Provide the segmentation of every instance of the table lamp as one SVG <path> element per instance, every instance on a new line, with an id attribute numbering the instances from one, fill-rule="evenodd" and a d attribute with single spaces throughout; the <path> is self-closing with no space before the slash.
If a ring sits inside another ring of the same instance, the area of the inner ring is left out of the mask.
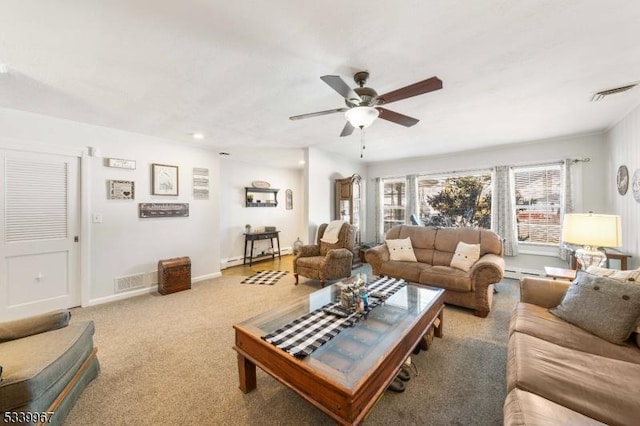
<path id="1" fill-rule="evenodd" d="M 562 233 L 562 241 L 571 244 L 583 245 L 584 247 L 575 251 L 576 259 L 580 265 L 582 270 L 586 270 L 590 265 L 603 266 L 606 261 L 606 255 L 604 251 L 597 249 L 600 247 L 618 247 L 622 245 L 621 238 L 621 220 L 619 215 L 612 215 L 594 214 L 590 212 L 586 214 L 564 214 Z"/>

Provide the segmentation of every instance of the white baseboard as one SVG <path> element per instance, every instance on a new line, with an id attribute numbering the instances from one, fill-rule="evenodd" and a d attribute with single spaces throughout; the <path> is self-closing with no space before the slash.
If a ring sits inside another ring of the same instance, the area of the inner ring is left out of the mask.
<path id="1" fill-rule="evenodd" d="M 229 258 L 221 259 L 221 263 L 220 268 L 222 270 L 230 267 L 242 265 L 244 264 L 244 257 L 240 256 L 238 257 L 233 257 Z M 280 249 L 281 256 L 288 255 L 292 253 L 292 247 L 284 247 Z"/>
<path id="2" fill-rule="evenodd" d="M 92 306 L 122 300 L 141 295 L 156 292 L 158 291 L 157 283 L 149 286 L 115 294 L 108 296 L 92 299 L 84 306 Z M 191 282 L 194 283 L 210 279 L 218 278 L 222 276 L 221 271 L 192 278 Z"/>
<path id="3" fill-rule="evenodd" d="M 519 279 L 526 276 L 533 276 L 544 277 L 546 273 L 542 270 L 524 268 L 516 267 L 505 267 L 504 277 L 512 279 Z"/>

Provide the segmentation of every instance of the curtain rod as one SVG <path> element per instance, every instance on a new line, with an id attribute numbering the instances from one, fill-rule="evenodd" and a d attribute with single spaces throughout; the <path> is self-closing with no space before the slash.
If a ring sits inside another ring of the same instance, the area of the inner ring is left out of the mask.
<path id="1" fill-rule="evenodd" d="M 490 166 L 485 168 L 448 171 L 429 173 L 412 173 L 405 175 L 397 176 L 380 177 L 378 178 L 386 180 L 405 179 L 410 175 L 423 176 L 434 176 L 450 174 L 468 173 L 477 172 L 491 172 L 494 168 L 500 166 Z M 560 165 L 564 163 L 564 160 L 557 160 L 555 161 L 551 161 L 535 163 L 524 163 L 516 165 L 501 165 L 513 168 L 535 167 L 540 166 L 559 164 Z M 582 157 L 580 158 L 568 158 L 571 164 L 575 164 L 581 162 L 590 162 L 590 157 Z"/>

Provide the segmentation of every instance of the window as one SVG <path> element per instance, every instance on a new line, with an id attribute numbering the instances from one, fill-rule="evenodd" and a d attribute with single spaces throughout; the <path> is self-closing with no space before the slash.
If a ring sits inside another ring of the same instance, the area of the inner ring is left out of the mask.
<path id="1" fill-rule="evenodd" d="M 520 168 L 514 169 L 516 215 L 518 238 L 519 242 L 559 245 L 561 230 L 561 165 L 548 165 L 546 166 Z"/>
<path id="2" fill-rule="evenodd" d="M 418 206 L 420 218 L 426 225 L 432 226 L 474 227 L 490 229 L 491 225 L 491 173 L 487 171 L 478 173 L 453 176 L 423 176 L 418 178 Z"/>
<path id="3" fill-rule="evenodd" d="M 386 233 L 392 226 L 405 223 L 406 213 L 406 180 L 404 179 L 385 179 L 383 182 L 383 232 Z"/>

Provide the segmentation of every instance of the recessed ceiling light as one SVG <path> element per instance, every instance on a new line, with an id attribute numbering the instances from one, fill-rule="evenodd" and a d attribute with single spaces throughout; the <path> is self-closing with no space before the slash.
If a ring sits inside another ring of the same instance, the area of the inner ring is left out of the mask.
<path id="1" fill-rule="evenodd" d="M 298 163 L 302 165 L 303 164 L 305 164 L 305 160 L 300 160 Z"/>
<path id="2" fill-rule="evenodd" d="M 204 139 L 204 134 L 198 132 L 194 132 L 193 134 L 192 132 L 192 137 L 195 139 L 199 140 Z"/>

